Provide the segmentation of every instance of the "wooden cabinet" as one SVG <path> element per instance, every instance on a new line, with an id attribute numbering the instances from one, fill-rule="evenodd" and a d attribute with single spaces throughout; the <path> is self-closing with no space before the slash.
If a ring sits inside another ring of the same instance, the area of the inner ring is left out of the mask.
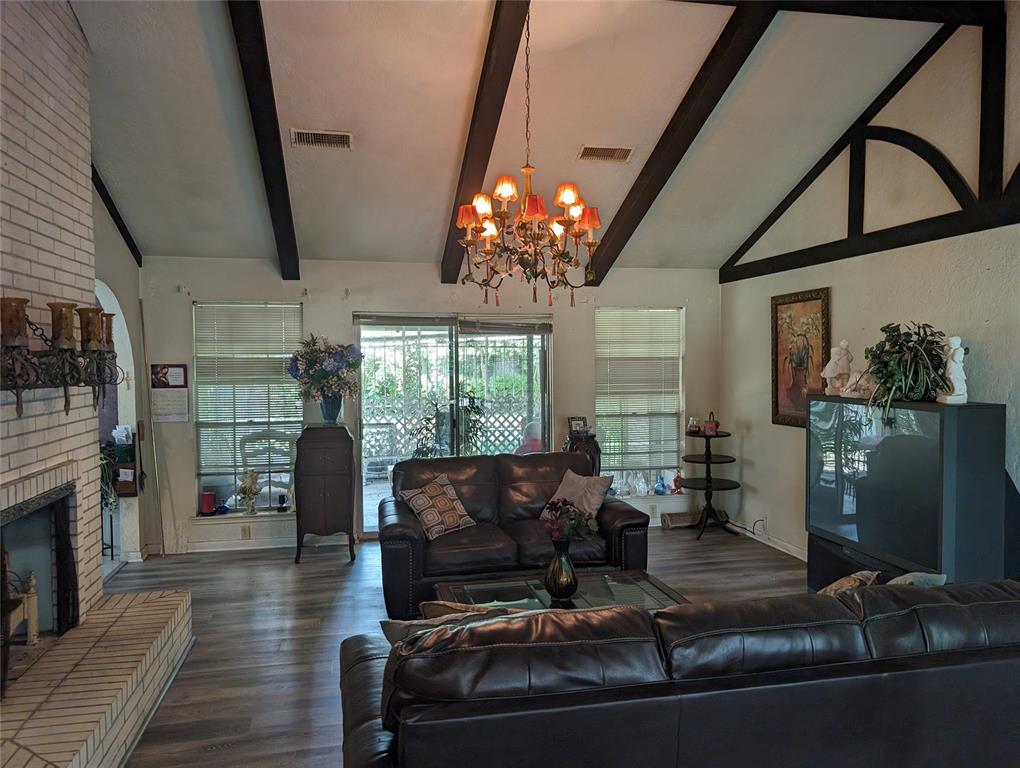
<path id="1" fill-rule="evenodd" d="M 346 426 L 307 426 L 297 441 L 297 454 L 295 466 L 295 496 L 297 531 L 297 548 L 294 562 L 299 563 L 305 533 L 325 536 L 342 532 L 348 535 L 350 558 L 355 559 L 354 513 L 355 481 L 354 445 L 352 437 Z"/>

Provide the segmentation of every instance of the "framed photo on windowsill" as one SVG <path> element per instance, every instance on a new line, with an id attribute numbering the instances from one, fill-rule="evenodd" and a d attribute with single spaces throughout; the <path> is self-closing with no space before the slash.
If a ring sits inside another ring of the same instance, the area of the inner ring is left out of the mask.
<path id="1" fill-rule="evenodd" d="M 589 429 L 586 416 L 580 416 L 578 417 L 568 417 L 568 425 L 569 433 L 573 435 L 588 435 Z"/>

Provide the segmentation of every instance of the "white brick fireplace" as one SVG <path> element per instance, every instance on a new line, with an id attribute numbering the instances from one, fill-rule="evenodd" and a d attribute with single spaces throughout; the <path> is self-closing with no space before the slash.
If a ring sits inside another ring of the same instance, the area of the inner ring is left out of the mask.
<path id="1" fill-rule="evenodd" d="M 65 493 L 73 483 L 69 504 L 70 531 L 78 588 L 78 627 L 68 631 L 7 690 L 0 750 L 20 765 L 116 766 L 123 760 L 191 643 L 190 594 L 182 592 L 104 596 L 102 583 L 98 421 L 88 389 L 72 388 L 70 413 L 65 415 L 63 392 L 52 388 L 25 392 L 23 417 L 16 415 L 14 396 L 4 391 L 0 407 L 0 509 L 7 512 L 58 489 Z M 29 318 L 50 334 L 48 302 L 67 301 L 94 307 L 95 293 L 89 99 L 88 43 L 68 2 L 14 2 L 0 2 L 0 108 L 2 120 L 0 207 L 0 289 L 5 297 L 29 298 Z"/>

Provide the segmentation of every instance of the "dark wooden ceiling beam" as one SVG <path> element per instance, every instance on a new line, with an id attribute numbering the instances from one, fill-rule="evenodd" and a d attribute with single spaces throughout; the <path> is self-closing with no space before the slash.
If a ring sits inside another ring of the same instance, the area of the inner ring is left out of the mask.
<path id="1" fill-rule="evenodd" d="M 142 255 L 133 237 L 112 198 L 94 162 L 91 166 L 92 182 L 96 190 L 128 249 L 139 267 L 142 267 Z"/>
<path id="2" fill-rule="evenodd" d="M 980 201 L 967 209 L 835 241 L 733 266 L 720 270 L 719 283 L 727 283 L 831 262 L 862 255 L 869 254 L 1020 223 L 1020 200 L 1004 197 L 993 201 Z"/>
<path id="3" fill-rule="evenodd" d="M 444 248 L 441 267 L 442 283 L 455 283 L 459 276 L 464 254 L 463 248 L 458 242 L 461 236 L 456 226 L 458 207 L 471 202 L 474 194 L 480 190 L 484 181 L 525 24 L 530 3 L 511 0 L 497 0 L 494 11 L 466 143 L 459 179 L 450 217 L 448 234 Z"/>
<path id="4" fill-rule="evenodd" d="M 255 0 L 227 0 L 228 7 L 239 57 L 275 240 L 282 279 L 287 280 L 300 280 L 299 257 L 283 152 L 283 146 L 260 4 Z"/>
<path id="5" fill-rule="evenodd" d="M 724 264 L 722 270 L 727 270 L 736 264 L 775 223 L 817 178 L 868 125 L 901 89 L 959 28 L 955 24 L 946 24 L 940 28 L 865 110 L 800 180 L 786 196 L 768 215 L 764 220 L 736 250 Z"/>
<path id="6" fill-rule="evenodd" d="M 594 254 L 592 267 L 594 274 L 592 284 L 599 285 L 604 279 L 651 206 L 666 184 L 773 19 L 777 11 L 775 3 L 748 3 L 735 9 L 638 176 L 604 234 Z"/>
<path id="7" fill-rule="evenodd" d="M 900 20 L 969 25 L 981 25 L 995 20 L 997 15 L 1004 12 L 1003 0 L 966 0 L 960 1 L 898 0 L 779 0 L 776 4 L 780 10 L 786 11 Z M 738 6 L 745 4 L 747 0 L 690 0 L 697 3 Z"/>

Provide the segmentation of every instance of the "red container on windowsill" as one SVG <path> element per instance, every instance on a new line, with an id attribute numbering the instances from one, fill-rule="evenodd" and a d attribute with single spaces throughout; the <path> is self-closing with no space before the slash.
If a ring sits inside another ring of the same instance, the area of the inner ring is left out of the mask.
<path id="1" fill-rule="evenodd" d="M 214 492 L 201 492 L 200 497 L 199 514 L 203 516 L 210 516 L 215 514 L 216 497 Z"/>

